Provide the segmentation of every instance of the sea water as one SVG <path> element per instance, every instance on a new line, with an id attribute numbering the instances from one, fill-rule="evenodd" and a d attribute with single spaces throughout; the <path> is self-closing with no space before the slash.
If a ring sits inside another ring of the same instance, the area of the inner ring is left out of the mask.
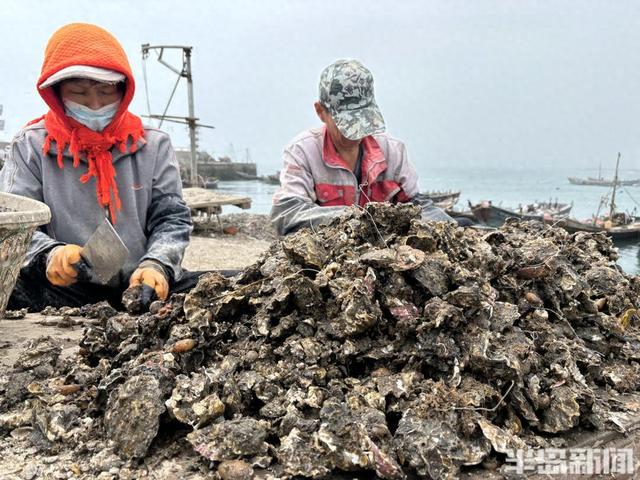
<path id="1" fill-rule="evenodd" d="M 420 187 L 422 191 L 439 190 L 458 190 L 462 192 L 456 208 L 468 210 L 468 202 L 476 203 L 482 200 L 490 200 L 496 205 L 508 208 L 516 208 L 520 205 L 539 201 L 557 201 L 563 203 L 573 203 L 571 216 L 580 220 L 586 220 L 596 213 L 599 207 L 601 212 L 608 211 L 608 207 L 600 206 L 602 196 L 611 196 L 611 188 L 594 186 L 577 186 L 569 183 L 567 176 L 585 177 L 598 175 L 597 169 L 588 169 L 578 170 L 565 167 L 523 167 L 511 166 L 503 168 L 488 168 L 481 165 L 475 166 L 452 166 L 429 169 L 417 164 L 417 169 L 420 179 Z M 252 206 L 249 211 L 253 213 L 269 214 L 272 197 L 278 186 L 255 181 L 219 182 L 219 192 L 252 197 Z M 640 242 L 636 240 L 617 244 L 620 255 L 619 265 L 628 273 L 633 275 L 640 274 Z M 617 210 L 640 215 L 640 187 L 621 187 L 617 189 L 615 202 Z M 625 170 L 620 173 L 621 178 L 640 178 L 640 170 Z M 227 213 L 239 212 L 239 208 L 226 206 L 223 211 Z M 605 178 L 613 177 L 613 172 L 602 172 Z"/>

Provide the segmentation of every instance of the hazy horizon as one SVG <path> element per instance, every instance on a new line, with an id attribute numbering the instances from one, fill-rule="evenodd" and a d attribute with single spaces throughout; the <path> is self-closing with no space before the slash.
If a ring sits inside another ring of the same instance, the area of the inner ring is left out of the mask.
<path id="1" fill-rule="evenodd" d="M 86 2 L 66 0 L 52 2 L 4 0 L 0 5 L 4 57 L 0 67 L 0 102 L 4 107 L 5 128 L 0 137 L 7 141 L 27 121 L 44 113 L 46 108 L 35 89 L 46 41 L 59 26 L 75 21 L 95 23 L 113 32 L 127 51 L 138 84 L 131 110 L 138 114 L 147 114 L 140 47 L 142 43 L 192 45 L 196 116 L 217 129 L 200 131 L 200 148 L 217 154 L 228 153 L 231 142 L 241 160 L 247 147 L 263 174 L 279 168 L 282 147 L 301 130 L 320 124 L 313 110 L 320 70 L 338 58 L 358 58 L 374 72 L 376 95 L 391 134 L 405 141 L 418 170 L 483 164 L 492 169 L 546 167 L 585 169 L 612 168 L 618 151 L 623 153 L 624 170 L 639 168 L 640 146 L 636 124 L 640 111 L 640 2 L 555 1 L 361 1 L 182 1 L 142 0 L 131 4 L 123 0 Z M 152 112 L 160 114 L 177 77 L 150 57 L 147 64 Z M 186 89 L 183 79 L 168 114 L 187 115 Z M 189 145 L 185 126 L 164 124 L 177 148 Z"/>

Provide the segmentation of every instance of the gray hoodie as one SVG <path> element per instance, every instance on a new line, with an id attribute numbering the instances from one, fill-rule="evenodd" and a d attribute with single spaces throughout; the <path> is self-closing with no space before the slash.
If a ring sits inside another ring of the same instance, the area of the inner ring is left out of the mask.
<path id="1" fill-rule="evenodd" d="M 136 153 L 122 153 L 116 148 L 112 149 L 113 162 L 122 209 L 118 211 L 114 227 L 129 250 L 129 258 L 120 273 L 110 283 L 114 286 L 125 287 L 130 276 L 141 262 L 149 260 L 160 263 L 171 280 L 177 280 L 182 276 L 181 264 L 192 227 L 189 209 L 182 198 L 182 189 L 178 164 L 168 134 L 153 128 L 145 128 L 145 142 L 140 141 Z M 60 169 L 56 163 L 57 145 L 53 141 L 49 155 L 43 155 L 43 145 L 47 134 L 43 120 L 21 130 L 12 141 L 7 159 L 0 173 L 0 191 L 26 196 L 43 202 L 50 207 L 52 215 L 51 223 L 36 231 L 29 246 L 24 266 L 29 265 L 57 245 L 72 244 L 83 246 L 105 216 L 105 211 L 97 202 L 95 177 L 82 184 L 79 179 L 87 170 L 86 160 L 82 159 L 78 168 L 73 168 L 73 159 L 67 148 L 64 153 L 64 168 Z"/>

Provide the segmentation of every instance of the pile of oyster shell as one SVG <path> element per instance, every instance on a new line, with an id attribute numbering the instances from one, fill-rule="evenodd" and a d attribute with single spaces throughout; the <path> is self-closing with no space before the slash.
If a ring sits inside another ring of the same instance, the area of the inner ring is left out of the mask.
<path id="1" fill-rule="evenodd" d="M 168 303 L 154 302 L 148 313 L 137 315 L 100 309 L 101 320 L 85 329 L 79 358 L 60 361 L 58 347 L 45 338 L 27 348 L 12 372 L 0 379 L 0 435 L 29 425 L 48 449 L 75 450 L 85 458 L 104 454 L 105 449 L 132 464 L 163 449 L 173 455 L 200 456 L 199 471 L 214 469 L 221 478 L 251 478 L 258 470 L 273 478 L 326 477 L 337 472 L 369 472 L 382 478 L 429 477 L 440 479 L 454 478 L 474 464 L 497 469 L 514 449 L 566 445 L 571 432 L 587 430 L 624 430 L 640 407 L 636 394 L 640 383 L 639 278 L 628 277 L 615 266 L 616 250 L 604 235 L 572 234 L 537 223 L 508 222 L 501 230 L 485 231 L 420 221 L 418 207 L 369 204 L 313 231 L 306 228 L 273 245 L 259 261 L 231 281 L 215 273 L 206 274 L 188 295 L 173 295 Z"/>

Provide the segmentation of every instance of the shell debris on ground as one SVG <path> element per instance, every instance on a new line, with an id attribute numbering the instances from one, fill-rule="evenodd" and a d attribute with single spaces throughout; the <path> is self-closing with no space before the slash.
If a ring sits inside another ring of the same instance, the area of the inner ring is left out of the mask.
<path id="1" fill-rule="evenodd" d="M 276 243 L 232 280 L 215 273 L 206 274 L 192 291 L 152 305 L 148 313 L 137 315 L 112 311 L 84 329 L 78 357 L 60 357 L 60 347 L 48 337 L 32 341 L 0 381 L 0 432 L 12 458 L 27 450 L 42 461 L 22 466 L 21 474 L 79 471 L 88 478 L 145 478 L 164 474 L 196 479 L 213 474 L 222 478 L 249 478 L 255 474 L 277 478 L 325 478 L 342 473 L 391 479 L 414 478 L 454 479 L 470 468 L 503 468 L 504 455 L 512 449 L 567 446 L 567 433 L 579 431 L 624 431 L 638 415 L 640 379 L 640 322 L 637 316 L 640 278 L 627 276 L 615 266 L 617 251 L 604 235 L 573 234 L 537 223 L 508 222 L 502 229 L 488 232 L 419 220 L 419 207 L 371 204 L 361 209 L 354 208 L 322 229 L 300 231 Z M 44 455 L 58 455 L 54 471 L 43 461 Z"/>

